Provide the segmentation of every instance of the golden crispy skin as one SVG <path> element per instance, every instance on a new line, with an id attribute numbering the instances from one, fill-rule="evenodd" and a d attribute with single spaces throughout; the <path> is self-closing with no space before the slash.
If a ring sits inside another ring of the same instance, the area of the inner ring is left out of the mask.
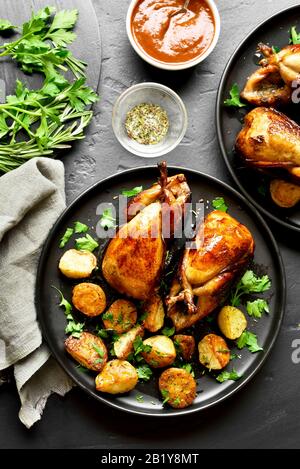
<path id="1" fill-rule="evenodd" d="M 300 186 L 288 182 L 283 180 L 276 180 L 271 181 L 270 190 L 273 201 L 280 207 L 285 208 L 292 208 L 300 202 Z"/>
<path id="2" fill-rule="evenodd" d="M 162 395 L 163 399 L 168 399 L 167 404 L 176 409 L 182 409 L 191 406 L 196 397 L 196 390 L 197 384 L 194 378 L 190 373 L 183 369 L 174 368 L 170 368 L 162 373 L 159 379 L 159 388 Z"/>
<path id="3" fill-rule="evenodd" d="M 230 360 L 230 351 L 224 339 L 221 337 L 214 334 L 209 334 L 202 339 L 199 344 L 199 360 L 202 365 L 211 370 L 220 370 L 224 368 L 229 364 Z"/>
<path id="4" fill-rule="evenodd" d="M 90 283 L 82 283 L 75 286 L 73 290 L 72 298 L 73 306 L 81 312 L 87 316 L 92 317 L 98 316 L 105 310 L 106 306 L 106 297 L 105 293 L 102 288 L 98 285 Z"/>
<path id="5" fill-rule="evenodd" d="M 151 296 L 143 305 L 143 310 L 146 314 L 146 318 L 143 322 L 143 326 L 149 331 L 153 333 L 157 332 L 163 327 L 164 323 L 165 314 L 164 309 L 164 305 L 163 301 L 156 291 Z"/>
<path id="6" fill-rule="evenodd" d="M 71 336 L 66 339 L 65 344 L 65 348 L 68 353 L 81 365 L 91 370 L 96 371 L 101 371 L 106 363 L 108 357 L 106 347 L 103 341 L 98 337 L 92 334 L 87 332 L 83 332 L 80 336 L 80 338 L 76 338 Z"/>
<path id="7" fill-rule="evenodd" d="M 191 361 L 195 351 L 196 343 L 195 345 L 195 340 L 193 336 L 186 335 L 182 335 L 178 334 L 173 337 L 174 343 L 178 346 L 180 353 L 184 360 L 188 362 Z"/>
<path id="8" fill-rule="evenodd" d="M 136 370 L 129 362 L 122 360 L 112 360 L 106 364 L 104 368 L 100 374 L 96 378 L 95 382 L 96 386 L 96 390 L 99 391 L 111 394 L 121 394 L 126 393 L 132 390 L 136 385 L 138 381 L 138 376 Z"/>
<path id="9" fill-rule="evenodd" d="M 246 116 L 244 127 L 238 135 L 236 143 L 236 149 L 240 156 L 249 164 L 259 168 L 282 168 L 291 169 L 294 167 L 300 167 L 300 128 L 297 124 L 282 113 L 275 110 L 261 107 L 254 109 Z"/>
<path id="10" fill-rule="evenodd" d="M 204 225 L 199 228 L 195 242 L 196 247 L 185 251 L 183 259 L 179 269 L 179 276 L 174 280 L 169 296 L 166 301 L 168 306 L 168 315 L 172 320 L 178 332 L 193 325 L 211 313 L 226 297 L 233 283 L 237 277 L 247 266 L 254 254 L 255 245 L 252 235 L 246 227 L 226 213 L 218 211 L 214 211 L 205 218 Z M 188 308 L 187 314 L 179 302 L 184 302 Z M 194 297 L 198 298 L 196 306 L 194 301 Z"/>
<path id="11" fill-rule="evenodd" d="M 118 299 L 110 306 L 108 310 L 102 317 L 104 325 L 106 329 L 113 329 L 117 334 L 121 334 L 125 333 L 131 329 L 136 323 L 137 319 L 137 313 L 136 306 L 131 302 L 127 300 L 123 299 Z"/>
<path id="12" fill-rule="evenodd" d="M 111 240 L 105 253 L 102 265 L 103 275 L 110 285 L 115 288 L 118 292 L 139 300 L 146 300 L 155 288 L 163 265 L 165 254 L 165 245 L 162 236 L 161 209 L 161 204 L 158 202 L 150 205 L 137 215 L 127 224 L 121 227 L 115 238 Z"/>

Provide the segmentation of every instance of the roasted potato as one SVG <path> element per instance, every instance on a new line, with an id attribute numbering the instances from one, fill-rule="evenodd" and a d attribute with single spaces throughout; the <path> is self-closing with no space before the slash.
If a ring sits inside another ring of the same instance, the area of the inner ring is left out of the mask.
<path id="1" fill-rule="evenodd" d="M 172 407 L 176 409 L 182 409 L 187 407 L 191 405 L 196 397 L 196 388 L 197 384 L 195 380 L 191 374 L 184 369 L 170 368 L 163 372 L 159 379 L 159 388 L 163 398 Z"/>
<path id="2" fill-rule="evenodd" d="M 193 336 L 183 335 L 178 334 L 173 337 L 174 342 L 177 346 L 182 357 L 185 361 L 190 361 L 192 358 L 194 354 L 196 346 L 194 337 Z"/>
<path id="3" fill-rule="evenodd" d="M 114 343 L 114 350 L 116 355 L 118 359 L 125 360 L 126 360 L 133 349 L 133 344 L 135 340 L 138 336 L 143 337 L 144 331 L 142 326 L 137 326 L 132 329 L 126 333 L 120 336 L 118 340 Z"/>
<path id="4" fill-rule="evenodd" d="M 169 366 L 173 364 L 176 358 L 176 352 L 174 344 L 171 339 L 162 335 L 151 337 L 143 341 L 144 346 L 149 346 L 149 352 L 143 351 L 142 355 L 145 360 L 151 367 L 156 368 L 163 368 Z"/>
<path id="5" fill-rule="evenodd" d="M 70 249 L 64 253 L 60 260 L 59 265 L 60 270 L 66 277 L 74 279 L 80 279 L 87 278 L 91 276 L 92 272 L 97 266 L 97 260 L 96 256 L 92 253 L 87 251 L 79 251 L 74 249 Z"/>
<path id="6" fill-rule="evenodd" d="M 137 310 L 135 305 L 131 302 L 127 300 L 123 299 L 119 299 L 114 302 L 110 307 L 108 311 L 102 316 L 104 325 L 108 329 L 112 329 L 118 334 L 122 334 L 128 331 L 133 328 L 136 323 L 137 319 Z"/>
<path id="7" fill-rule="evenodd" d="M 199 346 L 199 359 L 201 364 L 210 370 L 221 370 L 226 367 L 229 363 L 230 359 L 230 351 L 225 341 L 222 337 L 212 334 L 206 336 L 200 341 Z"/>
<path id="8" fill-rule="evenodd" d="M 106 347 L 103 341 L 98 337 L 92 334 L 87 332 L 83 332 L 80 336 L 80 338 L 76 338 L 71 336 L 66 339 L 65 344 L 65 348 L 68 353 L 82 366 L 94 371 L 98 372 L 102 370 L 105 365 L 107 361 L 108 356 Z"/>
<path id="9" fill-rule="evenodd" d="M 291 208 L 295 206 L 300 200 L 300 186 L 283 180 L 273 180 L 270 186 L 270 190 L 273 201 L 280 207 L 285 208 Z"/>
<path id="10" fill-rule="evenodd" d="M 247 320 L 243 312 L 236 308 L 231 306 L 223 307 L 218 316 L 218 324 L 220 329 L 222 333 L 226 338 L 231 340 L 235 340 L 241 337 L 242 333 L 246 330 L 247 326 Z"/>
<path id="11" fill-rule="evenodd" d="M 111 394 L 121 394 L 126 393 L 132 390 L 136 385 L 138 381 L 138 377 L 136 369 L 127 361 L 121 360 L 116 359 L 108 362 L 103 369 L 101 373 L 97 376 L 95 380 L 96 386 L 97 391 L 99 391 Z"/>
<path id="12" fill-rule="evenodd" d="M 163 302 L 158 294 L 153 294 L 153 296 L 142 306 L 146 314 L 146 317 L 143 323 L 144 327 L 149 331 L 153 333 L 157 332 L 163 327 L 165 315 Z"/>
<path id="13" fill-rule="evenodd" d="M 105 293 L 101 287 L 95 284 L 91 283 L 82 283 L 75 286 L 73 290 L 72 300 L 74 307 L 87 316 L 92 317 L 98 316 L 105 310 L 106 306 L 106 297 Z"/>

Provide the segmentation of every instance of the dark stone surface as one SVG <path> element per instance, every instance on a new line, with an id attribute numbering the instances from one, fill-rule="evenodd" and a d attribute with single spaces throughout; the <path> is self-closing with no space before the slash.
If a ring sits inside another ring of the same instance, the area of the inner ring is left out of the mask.
<path id="1" fill-rule="evenodd" d="M 77 389 L 73 391 L 64 399 L 53 397 L 49 400 L 42 421 L 28 432 L 17 419 L 19 404 L 17 395 L 12 385 L 0 387 L 0 447 L 69 448 L 83 447 L 96 448 L 284 448 L 300 448 L 299 365 L 292 364 L 292 341 L 300 339 L 299 316 L 300 295 L 299 250 L 297 237 L 271 224 L 272 230 L 280 245 L 287 273 L 288 291 L 286 314 L 282 329 L 273 351 L 263 369 L 248 386 L 230 400 L 206 412 L 175 420 L 156 420 L 131 416 L 114 411 L 99 404 Z M 124 168 L 154 163 L 128 154 L 115 140 L 110 123 L 113 103 L 119 94 L 130 85 L 143 81 L 157 81 L 167 84 L 178 91 L 186 103 L 189 115 L 189 128 L 182 145 L 167 157 L 168 162 L 197 169 L 231 183 L 218 149 L 214 121 L 216 92 L 222 72 L 229 57 L 243 37 L 262 20 L 281 9 L 298 2 L 276 0 L 264 2 L 257 0 L 221 0 L 217 2 L 222 18 L 222 33 L 218 46 L 209 59 L 192 71 L 178 74 L 169 74 L 153 69 L 141 61 L 132 50 L 127 40 L 124 19 L 129 1 L 105 0 L 93 0 L 102 32 L 102 72 L 100 88 L 101 102 L 95 109 L 96 113 L 88 138 L 77 147 L 75 152 L 65 157 L 68 201 L 72 200 L 77 194 L 93 182 Z"/>

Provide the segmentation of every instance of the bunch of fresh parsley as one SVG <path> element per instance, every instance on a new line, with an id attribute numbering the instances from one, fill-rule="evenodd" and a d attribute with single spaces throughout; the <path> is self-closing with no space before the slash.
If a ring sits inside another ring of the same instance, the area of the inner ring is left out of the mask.
<path id="1" fill-rule="evenodd" d="M 0 105 L 0 172 L 4 173 L 16 168 L 31 158 L 38 156 L 51 156 L 59 150 L 69 148 L 72 141 L 84 138 L 84 130 L 90 122 L 93 114 L 87 107 L 98 100 L 97 94 L 89 87 L 85 85 L 86 77 L 85 72 L 86 64 L 76 58 L 67 47 L 77 37 L 73 31 L 78 15 L 78 10 L 63 10 L 58 12 L 52 7 L 45 7 L 30 18 L 20 29 L 21 36 L 13 42 L 5 43 L 0 46 L 0 57 L 8 56 L 17 62 L 23 71 L 27 73 L 38 72 L 44 76 L 43 86 L 39 89 L 30 90 L 21 81 L 17 80 L 15 94 L 7 97 L 6 102 Z M 0 19 L 0 32 L 10 29 L 17 29 L 9 21 Z M 69 81 L 64 73 L 70 71 L 74 74 L 75 80 Z"/>

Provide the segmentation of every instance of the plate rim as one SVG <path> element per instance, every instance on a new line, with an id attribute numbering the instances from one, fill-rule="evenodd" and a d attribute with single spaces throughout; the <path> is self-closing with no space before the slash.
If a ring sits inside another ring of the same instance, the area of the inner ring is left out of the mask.
<path id="1" fill-rule="evenodd" d="M 269 212 L 256 201 L 243 186 L 231 165 L 222 136 L 222 131 L 221 116 L 223 105 L 223 97 L 226 79 L 230 70 L 240 52 L 240 51 L 250 38 L 256 33 L 267 23 L 286 13 L 296 9 L 300 10 L 300 5 L 298 4 L 281 10 L 262 21 L 248 33 L 235 49 L 228 61 L 222 74 L 218 89 L 215 110 L 215 122 L 219 147 L 224 161 L 231 176 L 238 188 L 242 193 L 244 197 L 248 199 L 256 208 L 260 212 L 267 216 L 271 220 L 289 230 L 300 233 L 300 226 L 292 225 Z"/>
<path id="2" fill-rule="evenodd" d="M 60 366 L 75 384 L 93 398 L 100 402 L 120 411 L 141 416 L 165 418 L 166 417 L 180 417 L 190 415 L 211 408 L 228 399 L 238 392 L 251 381 L 252 378 L 260 371 L 270 354 L 274 346 L 280 332 L 283 320 L 285 314 L 287 289 L 286 280 L 286 273 L 281 253 L 275 238 L 267 224 L 261 215 L 253 205 L 242 195 L 228 184 L 215 177 L 194 169 L 184 167 L 169 165 L 167 169 L 183 172 L 190 172 L 226 189 L 247 206 L 256 221 L 262 225 L 270 241 L 270 251 L 276 254 L 276 259 L 279 269 L 279 274 L 282 284 L 282 288 L 280 294 L 280 301 L 278 313 L 279 319 L 275 327 L 275 331 L 271 341 L 257 365 L 255 365 L 251 373 L 239 384 L 224 395 L 213 401 L 195 409 L 189 408 L 179 411 L 175 411 L 171 413 L 164 410 L 158 413 L 130 408 L 124 406 L 115 401 L 111 401 L 101 394 L 97 395 L 91 392 L 91 390 L 68 370 L 65 366 L 58 350 L 51 345 L 51 340 L 49 337 L 41 306 L 40 295 L 41 288 L 39 288 L 40 280 L 42 276 L 42 269 L 48 249 L 51 244 L 53 236 L 64 217 L 74 208 L 81 199 L 85 197 L 96 188 L 102 184 L 106 184 L 111 180 L 118 177 L 147 169 L 156 169 L 158 165 L 152 165 L 148 166 L 141 166 L 115 173 L 96 182 L 80 193 L 62 213 L 54 224 L 45 241 L 40 256 L 36 275 L 35 292 L 34 300 L 37 313 L 37 317 L 41 328 L 43 337 L 53 356 Z"/>

